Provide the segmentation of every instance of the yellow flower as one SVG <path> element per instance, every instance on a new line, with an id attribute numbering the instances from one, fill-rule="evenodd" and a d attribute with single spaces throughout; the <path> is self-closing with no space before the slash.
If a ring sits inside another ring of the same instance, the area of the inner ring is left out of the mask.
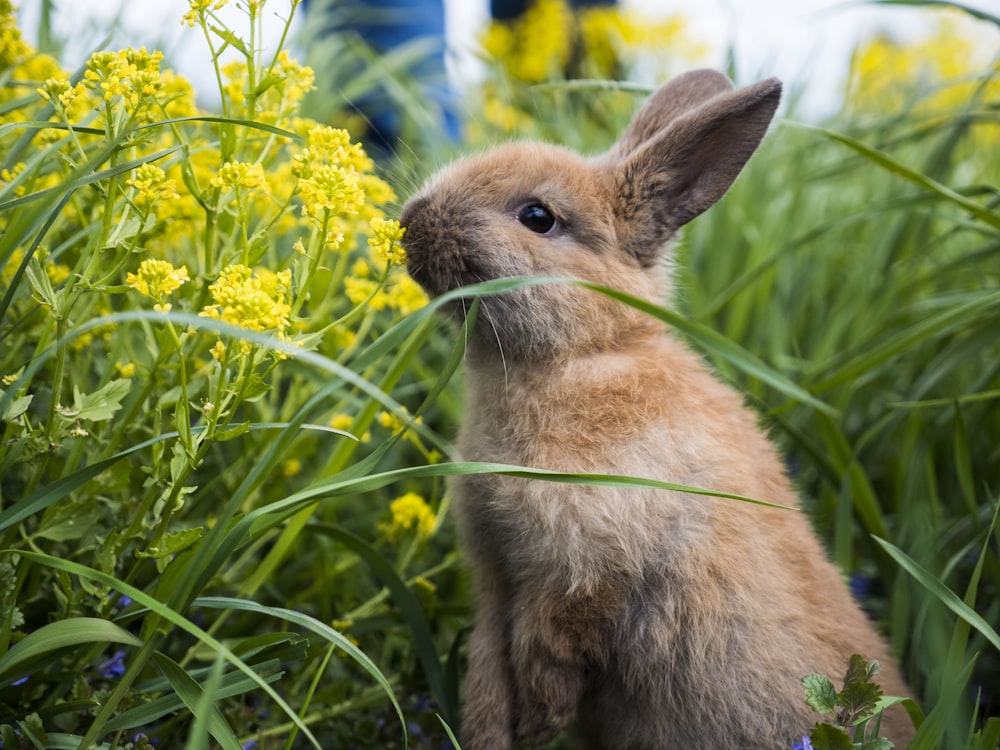
<path id="1" fill-rule="evenodd" d="M 385 292 L 388 299 L 388 306 L 394 309 L 401 315 L 407 315 L 428 305 L 428 297 L 422 288 L 411 277 L 404 275 L 399 275 Z"/>
<path id="2" fill-rule="evenodd" d="M 248 71 L 246 62 L 237 60 L 226 64 L 221 69 L 224 76 L 227 80 L 224 86 L 224 91 L 229 100 L 237 107 L 242 107 L 246 100 L 245 89 L 248 78 Z"/>
<path id="3" fill-rule="evenodd" d="M 22 40 L 20 31 L 17 25 L 14 6 L 7 0 L 0 0 L 0 72 L 19 64 L 34 53 L 34 49 L 28 44 Z"/>
<path id="4" fill-rule="evenodd" d="M 162 72 L 162 80 L 163 84 L 162 95 L 165 112 L 168 117 L 177 118 L 194 116 L 198 114 L 194 90 L 191 84 L 187 79 L 173 71 L 168 69 Z"/>
<path id="5" fill-rule="evenodd" d="M 182 18 L 182 25 L 194 26 L 210 12 L 219 10 L 226 5 L 227 0 L 190 0 L 189 5 L 189 9 Z"/>
<path id="6" fill-rule="evenodd" d="M 566 0 L 538 0 L 503 31 L 493 26 L 482 42 L 488 54 L 501 61 L 508 73 L 518 80 L 528 83 L 539 83 L 564 70 L 572 51 L 572 33 L 565 33 L 573 28 L 573 16 Z"/>
<path id="7" fill-rule="evenodd" d="M 47 262 L 45 265 L 45 270 L 50 282 L 54 287 L 69 277 L 71 270 L 67 265 L 57 263 Z"/>
<path id="8" fill-rule="evenodd" d="M 303 215 L 321 223 L 330 216 L 357 214 L 366 201 L 361 175 L 372 168 L 373 164 L 360 145 L 351 143 L 349 134 L 343 130 L 322 126 L 314 126 L 307 132 L 306 146 L 293 154 L 291 172 L 297 180 L 297 189 L 303 203 Z"/>
<path id="9" fill-rule="evenodd" d="M 405 231 L 396 220 L 386 220 L 380 217 L 376 217 L 370 220 L 371 237 L 367 241 L 377 258 L 389 265 L 403 265 L 406 261 L 406 254 L 401 242 Z"/>
<path id="10" fill-rule="evenodd" d="M 289 324 L 290 306 L 288 297 L 291 286 L 291 271 L 287 269 L 278 273 L 263 268 L 255 271 L 241 264 L 226 267 L 215 282 L 208 287 L 215 303 L 204 308 L 201 315 L 255 331 L 271 330 L 283 333 Z"/>
<path id="11" fill-rule="evenodd" d="M 1000 94 L 1000 83 L 996 78 L 984 84 L 976 72 L 997 64 L 991 58 L 991 43 L 981 43 L 976 37 L 977 30 L 964 15 L 954 11 L 942 11 L 935 14 L 939 22 L 933 25 L 934 32 L 914 43 L 903 43 L 884 34 L 875 37 L 855 50 L 851 66 L 848 101 L 852 108 L 877 114 L 899 112 L 912 104 L 918 113 L 939 113 L 967 107 L 978 96 L 982 102 L 996 101 Z M 995 50 L 997 38 L 994 32 L 993 46 Z"/>
<path id="12" fill-rule="evenodd" d="M 44 99 L 65 110 L 69 109 L 73 102 L 82 90 L 82 85 L 73 86 L 65 76 L 51 77 L 46 80 L 41 87 L 36 89 L 37 93 Z"/>
<path id="13" fill-rule="evenodd" d="M 84 78 L 88 86 L 98 93 L 108 102 L 120 97 L 127 114 L 134 116 L 144 113 L 151 105 L 160 102 L 164 84 L 159 67 L 164 55 L 161 51 L 148 52 L 144 47 L 137 50 L 131 47 L 117 52 L 101 51 L 94 53 L 87 62 Z"/>
<path id="14" fill-rule="evenodd" d="M 10 183 L 14 182 L 27 166 L 24 162 L 18 162 L 9 169 L 5 168 L 0 171 L 0 182 L 6 183 Z M 13 193 L 18 196 L 23 196 L 26 192 L 26 187 L 23 183 L 14 188 Z"/>
<path id="15" fill-rule="evenodd" d="M 189 280 L 186 265 L 176 269 L 170 262 L 154 259 L 147 259 L 141 262 L 137 273 L 127 273 L 126 278 L 126 284 L 144 295 L 154 299 L 157 303 L 156 310 L 161 311 L 166 311 L 170 309 L 169 303 L 164 303 L 164 298 L 168 296 Z"/>
<path id="16" fill-rule="evenodd" d="M 120 362 L 115 365 L 116 372 L 120 378 L 130 378 L 135 375 L 136 367 L 134 363 L 120 363 Z"/>
<path id="17" fill-rule="evenodd" d="M 394 500 L 390 505 L 391 520 L 387 523 L 380 524 L 380 530 L 390 541 L 394 541 L 407 531 L 414 530 L 419 538 L 426 539 L 433 531 L 436 519 L 433 511 L 423 498 L 418 494 L 410 492 Z"/>
<path id="18" fill-rule="evenodd" d="M 379 424 L 383 427 L 395 433 L 406 429 L 406 425 L 400 416 L 386 411 L 380 411 L 377 417 Z M 422 417 L 417 417 L 414 421 L 419 424 L 423 423 Z M 408 414 L 404 408 L 404 413 Z"/>
<path id="19" fill-rule="evenodd" d="M 176 182 L 172 179 L 167 179 L 165 172 L 156 165 L 147 163 L 142 165 L 135 170 L 134 176 L 126 180 L 126 184 L 136 189 L 144 202 L 153 202 L 161 200 L 170 200 L 179 198 L 176 188 Z"/>
<path id="20" fill-rule="evenodd" d="M 332 428 L 353 434 L 352 429 L 354 422 L 354 417 L 348 414 L 340 413 L 332 416 L 327 424 Z M 369 442 L 371 437 L 370 432 L 366 432 L 359 438 L 361 442 Z"/>
<path id="21" fill-rule="evenodd" d="M 282 87 L 285 108 L 291 108 L 298 104 L 308 92 L 314 90 L 315 73 L 311 67 L 302 65 L 291 58 L 287 50 L 282 50 L 278 55 L 273 73 L 284 79 Z"/>
<path id="22" fill-rule="evenodd" d="M 236 189 L 242 188 L 251 189 L 261 187 L 266 184 L 265 176 L 263 168 L 260 164 L 243 162 L 226 162 L 220 168 L 218 173 L 211 181 L 212 186 Z"/>
<path id="23" fill-rule="evenodd" d="M 289 458 L 282 462 L 281 467 L 282 475 L 286 478 L 290 478 L 300 473 L 302 468 L 302 462 L 297 458 Z"/>

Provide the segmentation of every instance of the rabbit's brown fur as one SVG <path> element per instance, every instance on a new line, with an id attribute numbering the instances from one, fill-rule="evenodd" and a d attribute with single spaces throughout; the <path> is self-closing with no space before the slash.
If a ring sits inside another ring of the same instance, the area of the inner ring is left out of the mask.
<path id="1" fill-rule="evenodd" d="M 852 652 L 880 660 L 886 694 L 907 693 L 887 651 L 799 512 L 656 489 L 583 486 L 492 475 L 460 477 L 454 484 L 463 539 L 476 566 L 478 596 L 461 733 L 464 750 L 495 750 L 545 741 L 575 722 L 582 745 L 593 748 L 789 748 L 817 719 L 804 702 L 801 677 L 814 671 L 840 677 Z M 722 74 L 700 71 L 678 77 L 652 96 L 613 150 L 591 160 L 546 144 L 515 143 L 460 162 L 439 174 L 403 211 L 410 272 L 430 293 L 439 294 L 468 284 L 511 276 L 557 276 L 593 281 L 659 303 L 670 293 L 663 248 L 678 228 L 721 198 L 761 140 L 777 106 L 781 86 L 774 79 L 735 91 Z M 562 471 L 640 476 L 796 506 L 797 499 L 775 450 L 738 394 L 724 385 L 659 321 L 576 283 L 539 284 L 484 299 L 468 345 L 468 405 L 459 444 L 463 458 Z M 521 210 L 542 205 L 558 222 L 544 234 L 527 227 Z M 905 714 L 889 712 L 883 726 L 897 741 L 910 735 Z"/>

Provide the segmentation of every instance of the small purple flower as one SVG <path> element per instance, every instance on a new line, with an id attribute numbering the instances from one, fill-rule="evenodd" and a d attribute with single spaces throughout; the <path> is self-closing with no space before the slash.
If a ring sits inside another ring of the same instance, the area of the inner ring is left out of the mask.
<path id="1" fill-rule="evenodd" d="M 872 583 L 872 577 L 856 572 L 851 574 L 849 582 L 850 589 L 855 599 L 862 600 L 868 597 L 871 591 Z"/>
<path id="2" fill-rule="evenodd" d="M 126 595 L 122 594 L 117 599 L 114 606 L 118 609 L 125 609 L 133 604 L 133 600 Z"/>
<path id="3" fill-rule="evenodd" d="M 259 742 L 255 739 L 250 739 L 242 745 L 242 750 L 256 750 Z"/>
<path id="4" fill-rule="evenodd" d="M 13 686 L 18 686 L 23 684 L 27 682 L 28 681 L 30 676 L 26 676 L 24 677 L 19 679 L 10 684 Z"/>
<path id="5" fill-rule="evenodd" d="M 100 675 L 107 679 L 117 679 L 124 675 L 126 668 L 124 661 L 126 655 L 123 650 L 117 650 L 112 657 L 98 666 L 97 670 Z"/>
<path id="6" fill-rule="evenodd" d="M 813 746 L 809 737 L 809 736 L 802 735 L 800 742 L 795 742 L 792 746 L 792 750 L 813 750 Z"/>

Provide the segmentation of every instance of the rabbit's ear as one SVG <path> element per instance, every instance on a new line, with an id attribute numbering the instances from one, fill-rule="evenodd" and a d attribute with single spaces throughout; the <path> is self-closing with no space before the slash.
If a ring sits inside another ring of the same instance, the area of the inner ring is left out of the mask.
<path id="1" fill-rule="evenodd" d="M 703 104 L 716 95 L 732 90 L 733 86 L 729 79 L 718 70 L 702 69 L 684 73 L 674 77 L 649 96 L 611 152 L 611 158 L 622 158 L 630 153 L 679 116 Z"/>
<path id="2" fill-rule="evenodd" d="M 625 136 L 636 140 L 635 145 L 626 150 L 612 149 L 609 165 L 618 201 L 617 214 L 619 236 L 625 247 L 645 265 L 653 264 L 663 245 L 679 228 L 705 211 L 724 195 L 762 140 L 780 100 L 781 82 L 772 78 L 738 90 L 718 91 L 718 78 L 714 78 L 717 92 L 679 113 L 668 107 L 659 128 L 654 128 L 652 119 L 630 127 Z M 645 106 L 636 119 L 647 120 Z M 686 95 L 689 102 L 699 94 L 693 92 Z"/>

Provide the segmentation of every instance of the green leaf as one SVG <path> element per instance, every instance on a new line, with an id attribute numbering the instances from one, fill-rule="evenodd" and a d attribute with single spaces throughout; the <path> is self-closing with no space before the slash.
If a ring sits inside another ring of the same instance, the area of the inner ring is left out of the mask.
<path id="1" fill-rule="evenodd" d="M 401 578 L 392 565 L 367 541 L 339 527 L 326 524 L 316 524 L 314 528 L 345 545 L 365 561 L 382 584 L 388 589 L 397 608 L 409 627 L 413 637 L 414 645 L 428 685 L 442 711 L 450 722 L 456 721 L 458 716 L 457 706 L 452 705 L 445 684 L 444 674 L 437 648 L 422 607 L 417 597 Z"/>
<path id="2" fill-rule="evenodd" d="M 822 714 L 833 714 L 836 709 L 836 690 L 830 679 L 820 674 L 811 674 L 801 678 L 805 689 L 807 704 L 816 712 Z"/>
<path id="3" fill-rule="evenodd" d="M 136 602 L 152 610 L 156 615 L 197 638 L 209 648 L 219 653 L 242 673 L 246 675 L 273 700 L 306 737 L 314 748 L 320 748 L 315 736 L 283 698 L 241 659 L 235 656 L 227 646 L 180 614 L 149 595 L 144 591 L 114 577 L 78 563 L 38 552 L 23 550 L 3 550 L 3 552 L 13 552 L 33 562 L 99 582 L 129 596 Z"/>
<path id="4" fill-rule="evenodd" d="M 164 654 L 158 652 L 153 654 L 153 660 L 169 682 L 171 686 L 198 722 L 204 722 L 208 731 L 220 744 L 224 750 L 241 750 L 241 745 L 216 704 L 210 700 L 206 703 L 203 689 L 185 670 Z"/>
<path id="5" fill-rule="evenodd" d="M 819 723 L 814 728 L 810 736 L 811 743 L 814 750 L 852 750 L 853 744 L 847 733 L 841 728 L 825 723 Z"/>
<path id="6" fill-rule="evenodd" d="M 858 720 L 870 716 L 882 695 L 882 689 L 876 684 L 863 680 L 859 681 L 848 681 L 841 692 L 836 695 L 838 704 L 849 718 L 851 724 Z"/>
<path id="7" fill-rule="evenodd" d="M 877 737 L 865 741 L 855 746 L 857 750 L 891 750 L 895 747 L 894 743 L 884 737 Z"/>
<path id="8" fill-rule="evenodd" d="M 114 623 L 99 618 L 79 617 L 61 620 L 50 623 L 31 633 L 0 657 L 0 684 L 9 684 L 25 674 L 23 670 L 36 660 L 56 650 L 89 643 L 115 643 L 133 646 L 143 646 L 143 641 Z"/>
<path id="9" fill-rule="evenodd" d="M 121 401 L 128 393 L 131 387 L 131 380 L 127 378 L 122 378 L 110 382 L 92 394 L 82 394 L 74 383 L 74 407 L 59 409 L 60 416 L 68 420 L 103 421 L 111 419 L 116 411 L 122 408 Z"/>
<path id="10" fill-rule="evenodd" d="M 315 633 L 344 651 L 372 676 L 387 694 L 403 727 L 404 745 L 407 740 L 405 719 L 393 692 L 391 684 L 370 658 L 359 649 L 347 638 L 329 626 L 306 614 L 283 608 L 265 606 L 252 601 L 220 597 L 202 597 L 194 600 L 193 605 L 218 609 L 232 609 L 259 613 L 279 618 L 298 625 Z"/>
<path id="11" fill-rule="evenodd" d="M 137 551 L 136 556 L 146 558 L 159 559 L 177 554 L 198 541 L 203 536 L 203 527 L 196 527 L 167 535 L 161 544 L 143 551 Z"/>
<path id="12" fill-rule="evenodd" d="M 0 533 L 28 517 L 49 507 L 85 484 L 91 479 L 127 456 L 159 442 L 176 438 L 178 433 L 173 432 L 164 434 L 131 447 L 107 459 L 85 467 L 73 473 L 39 489 L 0 512 Z"/>
<path id="13" fill-rule="evenodd" d="M 936 194 L 948 201 L 955 204 L 972 215 L 995 229 L 1000 229 L 1000 214 L 990 210 L 918 171 L 907 166 L 885 153 L 846 135 L 825 128 L 796 123 L 789 123 L 797 127 L 817 132 L 832 140 L 839 142 L 853 149 L 884 169 L 904 179 Z"/>
<path id="14" fill-rule="evenodd" d="M 0 417 L 4 421 L 12 421 L 23 414 L 28 408 L 33 398 L 30 394 L 19 398 L 13 399 Z M 0 389 L 0 399 L 4 399 L 5 393 Z"/>
<path id="15" fill-rule="evenodd" d="M 983 635 L 996 649 L 1000 652 L 1000 634 L 983 618 L 953 592 L 932 573 L 920 565 L 896 546 L 878 537 L 873 536 L 874 541 L 880 545 L 901 567 L 964 621 Z"/>
<path id="16" fill-rule="evenodd" d="M 149 725 L 168 715 L 173 714 L 184 707 L 184 703 L 178 695 L 171 693 L 118 714 L 105 725 L 105 731 L 110 733 Z M 257 688 L 258 684 L 241 673 L 231 672 L 223 676 L 215 696 L 218 700 L 246 693 Z M 254 671 L 268 684 L 276 682 L 284 676 L 279 659 L 273 659 L 253 665 Z"/>

